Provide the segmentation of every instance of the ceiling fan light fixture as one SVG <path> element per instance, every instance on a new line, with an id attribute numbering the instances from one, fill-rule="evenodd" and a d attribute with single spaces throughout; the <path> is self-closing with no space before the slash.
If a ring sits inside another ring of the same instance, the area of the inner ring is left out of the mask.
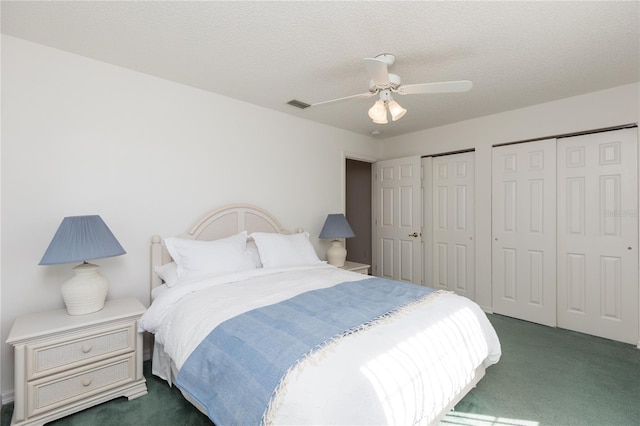
<path id="1" fill-rule="evenodd" d="M 380 119 L 372 119 L 373 123 L 378 124 L 387 124 L 388 122 L 386 115 L 387 114 Z"/>
<path id="2" fill-rule="evenodd" d="M 373 120 L 374 123 L 379 124 L 384 124 L 388 123 L 387 118 L 385 103 L 381 100 L 377 100 L 373 106 L 369 109 L 368 113 L 369 117 Z"/>
<path id="3" fill-rule="evenodd" d="M 368 111 L 369 116 L 375 124 L 388 124 L 387 109 L 392 121 L 398 121 L 408 112 L 392 98 L 392 92 L 401 95 L 428 94 L 433 93 L 450 93 L 465 92 L 471 89 L 473 85 L 471 81 L 465 80 L 410 84 L 402 84 L 402 79 L 396 74 L 390 73 L 389 68 L 396 62 L 393 54 L 386 53 L 370 58 L 364 58 L 363 63 L 369 78 L 369 88 L 368 92 L 358 94 L 316 103 L 308 105 L 298 101 L 292 101 L 288 103 L 301 108 L 312 107 L 352 99 L 369 98 L 377 95 L 378 99 Z"/>
<path id="4" fill-rule="evenodd" d="M 401 106 L 394 100 L 388 103 L 389 112 L 390 112 L 393 121 L 396 121 L 403 117 L 406 113 L 408 111 Z"/>

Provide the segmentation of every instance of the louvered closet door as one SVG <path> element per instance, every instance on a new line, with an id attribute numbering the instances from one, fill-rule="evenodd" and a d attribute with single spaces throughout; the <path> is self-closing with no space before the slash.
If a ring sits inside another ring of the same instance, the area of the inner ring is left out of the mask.
<path id="1" fill-rule="evenodd" d="M 474 300 L 475 296 L 474 204 L 475 200 L 474 182 L 475 178 L 474 165 L 475 152 L 469 152 L 442 156 L 433 158 L 432 163 L 433 175 L 432 179 L 433 255 L 433 276 L 432 281 L 435 288 L 446 289 Z"/>
<path id="2" fill-rule="evenodd" d="M 638 185 L 636 128 L 559 139 L 557 144 L 558 178 L 558 326 L 599 336 L 631 343 L 638 343 Z"/>
<path id="3" fill-rule="evenodd" d="M 492 197 L 492 231 L 494 239 L 492 246 L 493 306 L 494 312 L 555 327 L 556 319 L 556 205 L 556 186 L 555 139 L 546 140 L 498 147 L 493 148 Z"/>

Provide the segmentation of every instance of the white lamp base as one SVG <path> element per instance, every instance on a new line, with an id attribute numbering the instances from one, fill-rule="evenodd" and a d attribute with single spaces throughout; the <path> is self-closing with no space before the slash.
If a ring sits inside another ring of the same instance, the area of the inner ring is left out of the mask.
<path id="1" fill-rule="evenodd" d="M 328 263 L 334 266 L 340 267 L 344 266 L 347 253 L 346 249 L 343 246 L 341 240 L 333 240 L 330 246 L 327 251 L 327 257 Z"/>
<path id="2" fill-rule="evenodd" d="M 99 266 L 94 264 L 84 263 L 73 268 L 75 276 L 65 283 L 63 285 L 61 289 L 62 295 L 69 315 L 83 315 L 99 311 L 103 308 L 108 289 L 108 280 L 98 272 Z"/>

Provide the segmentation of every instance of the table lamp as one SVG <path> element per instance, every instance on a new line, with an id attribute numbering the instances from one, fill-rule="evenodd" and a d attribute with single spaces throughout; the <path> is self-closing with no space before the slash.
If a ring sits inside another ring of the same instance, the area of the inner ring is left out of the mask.
<path id="1" fill-rule="evenodd" d="M 126 253 L 115 237 L 99 215 L 79 216 L 65 217 L 56 232 L 39 265 L 50 265 L 83 262 L 73 268 L 75 276 L 62 285 L 61 292 L 69 315 L 85 315 L 103 309 L 108 289 L 108 280 L 98 272 L 99 266 L 86 262 L 90 260 L 118 256 Z"/>
<path id="2" fill-rule="evenodd" d="M 329 264 L 339 267 L 344 266 L 347 252 L 339 238 L 350 238 L 355 236 L 348 222 L 343 214 L 329 214 L 327 217 L 323 227 L 319 236 L 321 238 L 332 238 L 333 240 L 327 251 L 327 259 Z"/>

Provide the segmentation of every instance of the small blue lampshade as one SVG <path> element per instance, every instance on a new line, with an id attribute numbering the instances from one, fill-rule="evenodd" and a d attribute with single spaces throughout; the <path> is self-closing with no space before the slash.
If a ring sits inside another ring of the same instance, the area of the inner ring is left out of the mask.
<path id="1" fill-rule="evenodd" d="M 100 216 L 96 215 L 65 217 L 56 232 L 39 265 L 49 265 L 79 262 L 121 255 L 126 253 L 122 247 Z"/>
<path id="2" fill-rule="evenodd" d="M 329 214 L 326 220 L 319 236 L 321 238 L 347 238 L 356 237 L 345 217 L 343 214 Z"/>

